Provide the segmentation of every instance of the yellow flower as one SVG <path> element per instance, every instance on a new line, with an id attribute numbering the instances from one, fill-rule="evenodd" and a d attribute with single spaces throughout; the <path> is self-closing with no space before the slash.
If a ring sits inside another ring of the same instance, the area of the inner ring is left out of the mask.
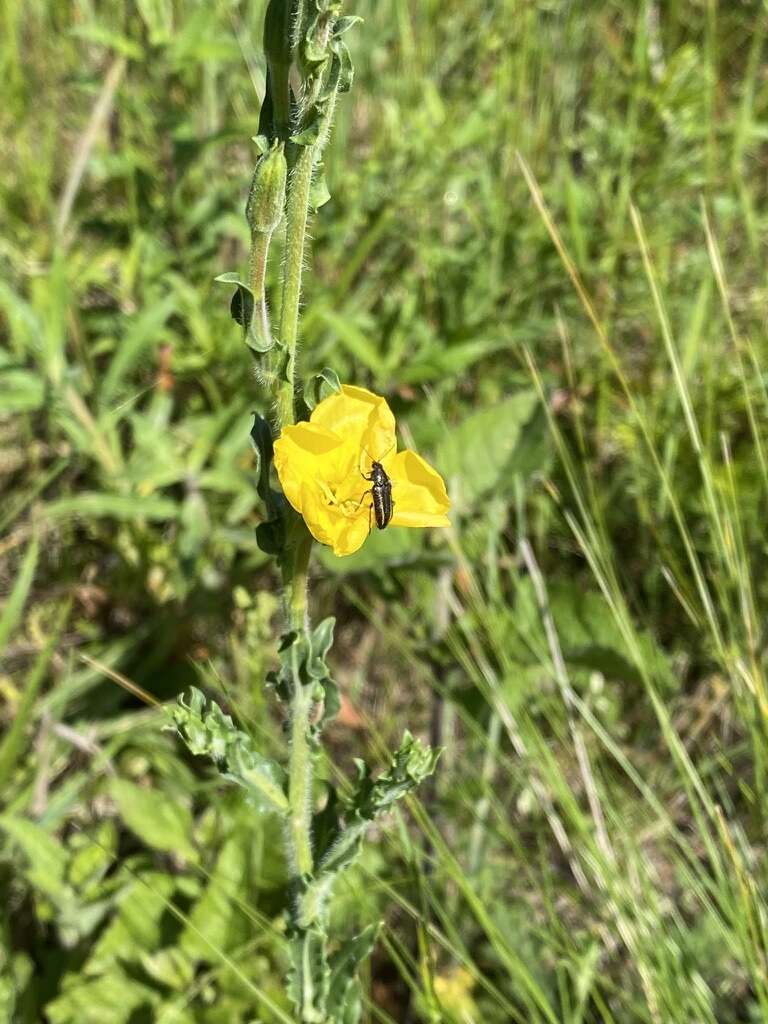
<path id="1" fill-rule="evenodd" d="M 312 535 L 321 543 L 331 546 L 337 555 L 348 555 L 358 550 L 365 540 L 373 523 L 370 475 L 372 460 L 382 464 L 392 484 L 393 513 L 389 526 L 436 527 L 450 525 L 447 515 L 450 505 L 443 479 L 417 453 L 408 450 L 397 453 L 394 417 L 385 399 L 359 387 L 343 385 L 341 391 L 321 401 L 312 413 L 309 421 L 285 427 L 274 445 L 274 462 L 286 499 L 303 517 Z"/>

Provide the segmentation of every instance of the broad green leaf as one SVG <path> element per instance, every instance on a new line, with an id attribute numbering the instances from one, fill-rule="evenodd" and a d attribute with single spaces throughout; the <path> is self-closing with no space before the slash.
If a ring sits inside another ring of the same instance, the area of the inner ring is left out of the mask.
<path id="1" fill-rule="evenodd" d="M 128 827 L 144 842 L 153 849 L 180 854 L 190 861 L 197 861 L 197 853 L 191 842 L 192 826 L 192 816 L 187 807 L 160 790 L 139 786 L 125 779 L 114 779 L 110 786 L 110 794 L 116 802 L 122 817 Z"/>
<path id="2" fill-rule="evenodd" d="M 117 912 L 107 927 L 100 935 L 83 969 L 86 974 L 97 975 L 103 972 L 111 972 L 116 961 L 138 962 L 143 953 L 156 951 L 160 947 L 163 936 L 162 922 L 167 912 L 166 903 L 174 892 L 175 882 L 172 876 L 159 872 L 148 872 L 129 880 L 116 898 Z"/>
<path id="3" fill-rule="evenodd" d="M 162 338 L 166 322 L 176 309 L 177 301 L 175 296 L 171 296 L 162 301 L 151 304 L 128 323 L 125 335 L 116 342 L 114 355 L 106 372 L 100 381 L 99 396 L 102 408 L 108 408 L 115 401 L 118 391 L 124 387 L 127 377 L 150 346 L 158 346 Z"/>
<path id="4" fill-rule="evenodd" d="M 325 953 L 326 939 L 325 931 L 315 928 L 309 928 L 292 937 L 290 944 L 291 968 L 288 977 L 288 991 L 301 1021 L 316 1021 L 320 1024 L 328 1019 L 325 1012 L 330 980 L 330 970 Z"/>
<path id="5" fill-rule="evenodd" d="M 490 492 L 511 493 L 515 474 L 520 472 L 516 462 L 530 472 L 526 460 L 525 430 L 536 409 L 538 398 L 534 390 L 525 390 L 498 404 L 472 414 L 450 431 L 438 447 L 436 463 L 443 475 L 451 480 L 461 506 L 465 508 L 473 506 Z"/>
<path id="6" fill-rule="evenodd" d="M 374 947 L 381 927 L 381 922 L 370 925 L 357 935 L 343 943 L 330 959 L 330 980 L 327 1007 L 332 1020 L 341 1024 L 356 1024 L 360 1017 L 361 1007 L 361 995 L 358 977 L 359 967 L 370 955 Z"/>
<path id="7" fill-rule="evenodd" d="M 84 978 L 80 973 L 65 975 L 62 986 L 62 995 L 46 1005 L 46 1020 L 51 1024 L 125 1024 L 138 1019 L 155 1019 L 151 1012 L 161 998 L 156 990 L 136 980 L 118 968 L 112 972 L 96 979 Z"/>
<path id="8" fill-rule="evenodd" d="M 144 56 L 144 49 L 138 44 L 124 35 L 107 28 L 107 27 L 91 22 L 76 26 L 70 30 L 72 35 L 82 39 L 111 49 L 129 59 L 141 61 Z"/>
<path id="9" fill-rule="evenodd" d="M 0 414 L 18 413 L 35 411 L 41 408 L 44 402 L 45 394 L 44 382 L 40 375 L 24 369 L 8 367 L 0 370 Z"/>
<path id="10" fill-rule="evenodd" d="M 160 45 L 169 41 L 173 33 L 173 10 L 171 0 L 137 0 L 137 7 L 147 27 L 150 41 L 154 45 Z"/>
<path id="11" fill-rule="evenodd" d="M 100 823 L 94 835 L 84 832 L 75 832 L 68 842 L 73 854 L 68 866 L 68 879 L 73 886 L 80 891 L 87 891 L 98 884 L 114 862 L 117 850 L 118 836 L 116 825 L 111 818 Z"/>
<path id="12" fill-rule="evenodd" d="M 189 920 L 179 940 L 179 945 L 190 958 L 209 961 L 215 958 L 213 950 L 227 951 L 234 949 L 247 939 L 251 927 L 247 916 L 237 903 L 244 898 L 247 891 L 247 878 L 250 859 L 249 850 L 252 840 L 246 831 L 241 831 L 228 839 L 222 848 L 203 894 L 189 913 Z"/>
<path id="13" fill-rule="evenodd" d="M 154 953 L 144 953 L 141 958 L 141 964 L 146 971 L 153 979 L 161 984 L 173 989 L 187 991 L 194 978 L 194 965 L 184 951 L 175 946 L 171 946 L 160 950 Z"/>
<path id="14" fill-rule="evenodd" d="M 468 341 L 445 346 L 436 341 L 435 345 L 398 370 L 398 379 L 403 383 L 418 384 L 432 381 L 441 380 L 447 376 L 457 376 L 481 359 L 492 353 L 507 348 L 508 342 L 504 341 L 473 339 Z"/>
<path id="15" fill-rule="evenodd" d="M 108 493 L 83 492 L 74 496 L 55 500 L 48 505 L 46 510 L 49 516 L 56 518 L 65 518 L 71 516 L 80 516 L 85 519 L 98 518 L 111 518 L 132 523 L 142 519 L 153 521 L 175 519 L 179 513 L 179 507 L 174 500 L 157 495 L 141 496 L 126 496 Z"/>
<path id="16" fill-rule="evenodd" d="M 25 861 L 24 871 L 31 884 L 57 902 L 66 901 L 72 894 L 65 881 L 65 876 L 68 859 L 67 852 L 58 840 L 36 823 L 27 819 L 10 815 L 3 815 L 0 819 L 0 827 L 6 834 L 22 851 Z"/>

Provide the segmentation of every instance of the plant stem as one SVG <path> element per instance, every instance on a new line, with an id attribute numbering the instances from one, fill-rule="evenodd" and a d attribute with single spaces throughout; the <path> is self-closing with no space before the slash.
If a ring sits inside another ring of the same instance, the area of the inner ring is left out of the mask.
<path id="1" fill-rule="evenodd" d="M 282 425 L 295 423 L 294 386 L 299 309 L 306 230 L 308 217 L 310 192 L 315 150 L 315 146 L 302 146 L 290 176 L 289 192 L 286 214 L 286 231 L 282 296 L 279 330 L 279 338 L 285 353 L 282 377 L 277 397 L 279 419 Z"/>
<path id="2" fill-rule="evenodd" d="M 293 683 L 290 714 L 289 798 L 289 857 L 298 875 L 305 876 L 313 872 L 313 860 L 311 834 L 312 804 L 312 756 L 309 718 L 312 705 L 311 687 L 303 684 L 300 672 L 300 647 L 295 642 L 292 648 Z M 301 522 L 286 552 L 283 567 L 287 619 L 291 630 L 300 633 L 306 631 L 306 607 L 307 577 L 312 538 Z"/>

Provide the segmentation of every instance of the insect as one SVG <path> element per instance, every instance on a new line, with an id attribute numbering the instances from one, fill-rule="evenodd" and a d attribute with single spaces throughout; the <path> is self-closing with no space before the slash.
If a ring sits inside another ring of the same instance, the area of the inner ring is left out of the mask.
<path id="1" fill-rule="evenodd" d="M 372 484 L 369 492 L 372 497 L 372 509 L 375 517 L 376 525 L 379 530 L 385 529 L 392 518 L 394 505 L 392 498 L 392 483 L 381 462 L 372 460 L 370 474 L 363 474 L 364 478 Z"/>

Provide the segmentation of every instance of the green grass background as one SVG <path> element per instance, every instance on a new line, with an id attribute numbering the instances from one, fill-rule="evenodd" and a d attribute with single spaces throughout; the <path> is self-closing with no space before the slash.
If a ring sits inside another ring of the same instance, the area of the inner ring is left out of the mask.
<path id="1" fill-rule="evenodd" d="M 451 532 L 387 531 L 350 559 L 315 558 L 312 609 L 338 618 L 333 667 L 349 702 L 328 741 L 342 773 L 361 752 L 381 765 L 405 724 L 447 747 L 433 786 L 379 833 L 341 887 L 333 918 L 344 933 L 379 917 L 387 923 L 365 977 L 365 1021 L 558 1024 L 749 1024 L 768 1020 L 766 580 L 768 109 L 765 5 L 751 0 L 498 0 L 349 0 L 365 21 L 349 34 L 357 81 L 341 103 L 325 168 L 333 199 L 314 218 L 302 324 L 302 376 L 333 366 L 341 378 L 387 395 L 402 434 L 445 473 L 455 505 Z M 3 0 L 0 12 L 0 538 L 2 739 L 0 743 L 0 1012 L 7 1021 L 94 1024 L 285 1021 L 284 867 L 276 822 L 255 814 L 161 730 L 161 716 L 115 682 L 122 678 L 165 701 L 193 683 L 217 695 L 274 754 L 285 747 L 262 676 L 274 663 L 279 601 L 274 573 L 253 538 L 260 515 L 247 432 L 260 395 L 218 274 L 244 267 L 247 236 L 243 213 L 263 84 L 260 0 Z"/>

